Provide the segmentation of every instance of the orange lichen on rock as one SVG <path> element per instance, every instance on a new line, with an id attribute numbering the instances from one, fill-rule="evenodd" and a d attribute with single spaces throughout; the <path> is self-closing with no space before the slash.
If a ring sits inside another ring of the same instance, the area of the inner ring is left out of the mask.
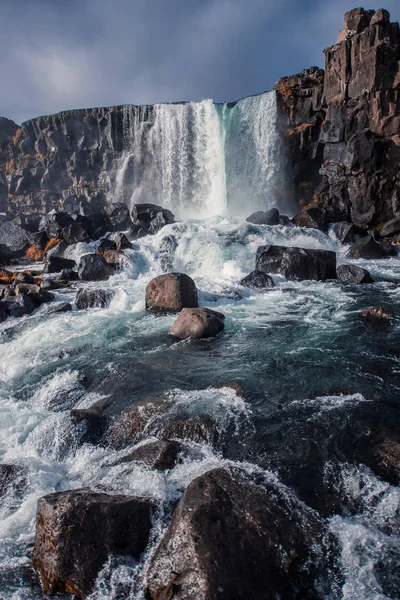
<path id="1" fill-rule="evenodd" d="M 57 238 L 51 238 L 46 245 L 44 252 L 45 253 L 56 246 L 61 243 L 62 240 Z"/>
<path id="2" fill-rule="evenodd" d="M 13 283 L 16 278 L 17 274 L 13 272 L 11 272 L 5 269 L 0 269 L 0 283 L 3 284 L 8 285 Z"/>
<path id="3" fill-rule="evenodd" d="M 25 255 L 27 259 L 34 261 L 40 261 L 43 259 L 44 255 L 44 251 L 39 248 L 35 246 L 30 246 L 26 251 Z"/>
<path id="4" fill-rule="evenodd" d="M 310 123 L 301 123 L 301 124 L 293 128 L 288 130 L 288 134 L 289 136 L 301 133 L 303 133 L 313 125 Z"/>

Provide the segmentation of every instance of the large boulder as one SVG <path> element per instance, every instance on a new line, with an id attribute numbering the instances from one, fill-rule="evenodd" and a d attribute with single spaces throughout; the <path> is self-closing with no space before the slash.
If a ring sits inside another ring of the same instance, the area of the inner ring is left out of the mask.
<path id="1" fill-rule="evenodd" d="M 134 226 L 136 229 L 136 237 L 142 237 L 144 232 L 148 234 L 154 234 L 161 230 L 165 225 L 175 223 L 175 215 L 169 210 L 157 205 L 146 203 L 142 203 L 140 204 L 134 204 L 132 211 L 132 218 Z"/>
<path id="2" fill-rule="evenodd" d="M 37 230 L 45 230 L 49 238 L 53 238 L 62 239 L 62 232 L 65 227 L 74 223 L 72 216 L 69 213 L 63 212 L 52 211 L 47 214 L 42 216 Z"/>
<path id="3" fill-rule="evenodd" d="M 282 598 L 292 600 L 300 598 L 316 599 L 325 594 L 315 588 L 316 579 L 325 574 L 329 564 L 325 545 L 333 543 L 323 522 L 316 513 L 301 503 L 289 489 L 273 480 L 266 479 L 257 484 L 242 470 L 214 469 L 195 479 L 186 490 L 176 508 L 171 522 L 149 565 L 147 576 L 148 595 L 154 600 L 164 598 L 194 600 L 232 599 L 239 600 L 264 600 L 268 598 Z"/>
<path id="4" fill-rule="evenodd" d="M 98 289 L 94 290 L 90 289 L 80 289 L 77 294 L 75 300 L 75 304 L 77 305 L 78 309 L 83 310 L 91 308 L 105 308 L 109 306 L 113 295 L 110 290 L 102 289 Z"/>
<path id="5" fill-rule="evenodd" d="M 368 236 L 360 239 L 352 245 L 349 249 L 347 253 L 347 257 L 355 259 L 366 259 L 370 260 L 383 258 L 384 254 L 381 245 L 374 240 L 373 238 Z"/>
<path id="6" fill-rule="evenodd" d="M 349 222 L 339 222 L 334 225 L 333 231 L 338 240 L 343 244 L 352 244 L 362 237 L 368 236 L 367 232 L 354 224 Z"/>
<path id="7" fill-rule="evenodd" d="M 319 229 L 319 227 L 315 220 L 307 213 L 309 212 L 304 211 L 292 217 L 292 220 L 293 224 L 300 228 Z"/>
<path id="8" fill-rule="evenodd" d="M 380 233 L 381 237 L 390 237 L 400 233 L 400 217 L 395 218 L 390 221 L 389 221 L 380 229 Z"/>
<path id="9" fill-rule="evenodd" d="M 106 217 L 107 223 L 108 228 L 112 231 L 125 231 L 130 227 L 131 223 L 131 219 L 129 214 L 129 210 L 126 204 L 122 202 L 108 204 L 104 209 L 104 213 Z"/>
<path id="10" fill-rule="evenodd" d="M 19 294 L 14 296 L 8 297 L 2 301 L 4 304 L 7 312 L 10 317 L 19 318 L 30 314 L 37 308 L 37 304 L 26 294 Z"/>
<path id="11" fill-rule="evenodd" d="M 337 270 L 337 278 L 344 283 L 350 284 L 354 284 L 373 283 L 373 279 L 370 274 L 367 270 L 357 266 L 353 265 L 348 265 L 340 265 Z"/>
<path id="12" fill-rule="evenodd" d="M 100 254 L 88 254 L 81 257 L 78 269 L 79 279 L 87 281 L 92 281 L 107 280 L 114 273 L 112 268 Z"/>
<path id="13" fill-rule="evenodd" d="M 27 233 L 23 228 L 12 222 L 7 222 L 0 225 L 0 252 L 8 259 L 22 257 L 29 245 Z"/>
<path id="14" fill-rule="evenodd" d="M 214 337 L 221 333 L 224 328 L 224 321 L 225 317 L 223 314 L 204 307 L 196 308 L 183 308 L 177 319 L 171 327 L 169 331 L 169 335 L 179 339 L 195 338 L 200 339 L 204 339 Z"/>
<path id="15" fill-rule="evenodd" d="M 44 594 L 52 594 L 66 592 L 83 598 L 90 594 L 97 575 L 110 555 L 127 555 L 139 560 L 147 545 L 152 524 L 152 517 L 155 507 L 153 502 L 146 498 L 98 493 L 87 490 L 75 490 L 50 494 L 38 500 L 36 532 L 32 559 L 34 567 L 39 574 Z"/>
<path id="16" fill-rule="evenodd" d="M 319 280 L 334 279 L 336 276 L 336 255 L 334 251 L 307 249 L 292 247 L 274 246 L 273 245 L 258 247 L 256 258 L 256 270 L 262 271 L 266 273 L 281 273 L 286 279 L 293 280 Z"/>
<path id="17" fill-rule="evenodd" d="M 156 441 L 143 444 L 138 447 L 132 452 L 121 459 L 120 463 L 140 462 L 151 468 L 164 471 L 174 468 L 178 461 L 178 457 L 182 450 L 182 445 L 179 441 L 165 439 L 161 439 Z"/>
<path id="18" fill-rule="evenodd" d="M 90 236 L 89 232 L 81 222 L 74 221 L 62 229 L 62 236 L 65 241 L 70 245 L 82 242 L 87 242 L 90 240 Z"/>
<path id="19" fill-rule="evenodd" d="M 178 312 L 185 308 L 196 308 L 198 305 L 197 289 L 194 281 L 188 275 L 180 273 L 169 273 L 157 277 L 150 281 L 146 288 L 146 309 L 152 311 L 165 311 Z"/>
<path id="20" fill-rule="evenodd" d="M 277 225 L 280 223 L 279 218 L 279 211 L 275 208 L 265 211 L 258 211 L 250 215 L 246 220 L 248 222 L 253 224 L 264 225 Z"/>
<path id="21" fill-rule="evenodd" d="M 61 257 L 52 255 L 48 255 L 45 262 L 44 273 L 52 274 L 53 273 L 59 273 L 65 269 L 73 269 L 77 266 L 74 260 L 68 259 Z"/>
<path id="22" fill-rule="evenodd" d="M 44 303 L 51 302 L 54 298 L 54 294 L 42 288 L 38 285 L 33 283 L 18 283 L 15 288 L 15 292 L 17 296 L 21 295 L 25 295 L 33 301 L 36 306 L 39 306 Z"/>
<path id="23" fill-rule="evenodd" d="M 265 289 L 274 287 L 274 283 L 272 277 L 262 271 L 258 270 L 254 270 L 240 281 L 240 285 L 248 288 Z"/>

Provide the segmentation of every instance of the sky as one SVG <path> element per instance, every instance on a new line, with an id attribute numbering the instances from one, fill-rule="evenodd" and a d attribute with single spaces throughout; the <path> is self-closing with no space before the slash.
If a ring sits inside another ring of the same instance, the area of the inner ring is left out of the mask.
<path id="1" fill-rule="evenodd" d="M 323 49 L 335 43 L 345 12 L 355 7 L 354 0 L 0 0 L 0 115 L 13 119 L 18 123 L 37 116 L 74 108 L 128 104 L 147 104 L 211 98 L 218 102 L 231 101 L 270 89 L 282 76 L 294 74 L 311 65 L 323 66 Z M 385 0 L 384 7 L 391 12 L 392 21 L 400 21 L 400 0 Z M 364 5 L 366 9 L 378 6 Z"/>

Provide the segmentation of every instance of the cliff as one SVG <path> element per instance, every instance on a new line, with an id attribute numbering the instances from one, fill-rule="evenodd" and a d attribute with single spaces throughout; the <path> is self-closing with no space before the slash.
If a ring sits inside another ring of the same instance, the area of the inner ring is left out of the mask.
<path id="1" fill-rule="evenodd" d="M 304 206 L 320 206 L 327 212 L 331 220 L 351 220 L 361 225 L 377 225 L 400 214 L 400 39 L 399 24 L 390 22 L 389 13 L 382 9 L 375 12 L 358 8 L 346 13 L 344 21 L 344 29 L 340 31 L 337 44 L 325 50 L 325 71 L 315 68 L 307 69 L 298 75 L 281 79 L 276 86 L 281 116 L 280 128 L 285 139 L 287 171 L 291 184 L 287 193 L 294 193 L 298 202 Z"/>
<path id="2" fill-rule="evenodd" d="M 344 29 L 339 32 L 338 43 L 325 51 L 325 70 L 313 67 L 293 76 L 281 79 L 275 87 L 278 96 L 279 128 L 283 141 L 286 182 L 277 193 L 295 200 L 301 207 L 320 206 L 331 221 L 350 219 L 360 225 L 374 226 L 400 215 L 400 37 L 399 24 L 390 22 L 389 13 L 383 9 L 373 11 L 356 8 L 345 15 Z M 53 208 L 69 211 L 95 212 L 101 209 L 112 192 L 119 191 L 114 201 L 127 201 L 132 192 L 133 170 L 146 169 L 146 139 L 154 121 L 153 107 L 117 107 L 69 111 L 28 121 L 19 127 L 7 119 L 0 119 L 0 211 L 44 213 Z M 117 182 L 127 131 L 141 148 L 139 164 L 124 169 L 124 180 Z M 140 122 L 140 136 L 132 135 Z"/>

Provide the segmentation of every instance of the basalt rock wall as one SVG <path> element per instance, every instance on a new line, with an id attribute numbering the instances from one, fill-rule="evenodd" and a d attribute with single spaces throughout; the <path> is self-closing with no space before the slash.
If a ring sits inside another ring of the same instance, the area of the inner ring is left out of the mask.
<path id="1" fill-rule="evenodd" d="M 286 144 L 286 166 L 289 183 L 287 193 L 295 195 L 298 202 L 304 207 L 317 205 L 325 209 L 332 220 L 351 220 L 360 225 L 376 225 L 400 215 L 400 39 L 399 24 L 390 22 L 389 13 L 382 9 L 374 11 L 356 8 L 345 15 L 344 29 L 340 31 L 337 44 L 325 50 L 325 71 L 314 67 L 294 76 L 283 78 L 277 85 L 280 113 L 280 128 Z"/>

